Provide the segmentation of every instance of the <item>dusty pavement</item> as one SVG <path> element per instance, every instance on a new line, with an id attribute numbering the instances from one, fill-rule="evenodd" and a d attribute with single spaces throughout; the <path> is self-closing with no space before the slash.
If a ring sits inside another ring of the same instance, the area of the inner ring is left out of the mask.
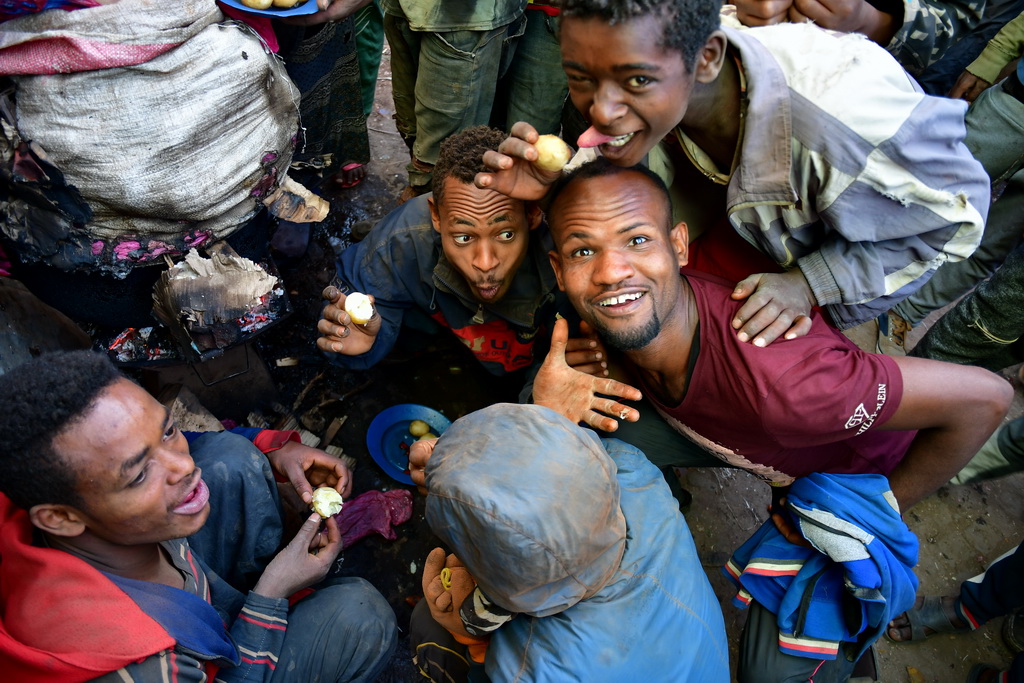
<path id="1" fill-rule="evenodd" d="M 357 373 L 326 366 L 313 346 L 313 330 L 320 306 L 317 294 L 329 280 L 334 251 L 348 245 L 350 232 L 368 226 L 394 206 L 394 201 L 404 184 L 407 152 L 393 125 L 389 62 L 385 53 L 374 111 L 369 120 L 372 155 L 368 178 L 360 186 L 331 195 L 335 205 L 329 220 L 317 229 L 308 254 L 299 261 L 281 267 L 296 311 L 288 321 L 266 334 L 257 344 L 282 403 L 300 415 L 329 420 L 345 414 L 349 418 L 335 440 L 357 461 L 356 491 L 398 487 L 371 460 L 363 440 L 372 416 L 390 405 L 408 402 L 430 405 L 453 419 L 495 400 L 514 400 L 514 388 L 496 385 L 461 348 L 443 339 L 412 340 L 376 369 Z M 963 487 L 945 487 L 909 512 L 906 519 L 922 541 L 918 573 L 923 593 L 955 593 L 960 581 L 982 570 L 987 563 L 1024 538 L 1024 501 L 1020 495 L 1024 474 L 996 482 Z M 709 577 L 722 603 L 734 655 L 745 615 L 730 604 L 731 592 L 720 571 L 731 552 L 755 531 L 766 518 L 767 486 L 738 470 L 706 469 L 684 472 L 684 484 L 695 496 L 688 520 Z M 936 637 L 923 644 L 898 646 L 881 639 L 877 646 L 883 683 L 917 682 L 956 683 L 963 681 L 970 666 L 979 660 L 1006 665 L 1010 657 L 999 636 L 999 622 L 968 635 Z M 423 499 L 416 494 L 412 521 L 398 528 L 397 540 L 368 539 L 345 551 L 344 572 L 369 578 L 385 595 L 397 612 L 400 626 L 405 630 L 412 601 L 419 593 L 419 569 L 434 540 L 423 520 Z M 382 681 L 399 682 L 420 680 L 410 663 L 405 637 Z M 238 378 L 225 391 L 247 391 L 252 374 Z M 1018 386 L 1012 417 L 1024 412 L 1022 389 Z M 277 358 L 298 358 L 298 365 L 277 367 Z M 914 667 L 922 677 L 911 680 L 907 667 Z M 869 333 L 859 341 L 870 342 Z"/>

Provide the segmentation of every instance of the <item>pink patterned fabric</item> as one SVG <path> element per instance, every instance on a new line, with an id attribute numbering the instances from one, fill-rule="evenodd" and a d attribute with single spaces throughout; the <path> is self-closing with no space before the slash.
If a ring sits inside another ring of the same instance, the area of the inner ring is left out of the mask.
<path id="1" fill-rule="evenodd" d="M 0 73 L 11 75 L 38 75 L 68 73 L 134 65 L 144 63 L 175 47 L 174 42 L 149 45 L 136 45 L 108 43 L 67 36 L 22 43 L 0 50 Z"/>

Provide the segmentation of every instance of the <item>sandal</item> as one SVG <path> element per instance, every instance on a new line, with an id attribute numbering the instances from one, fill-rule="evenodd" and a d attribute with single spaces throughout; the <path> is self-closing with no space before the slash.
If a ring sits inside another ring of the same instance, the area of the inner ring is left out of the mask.
<path id="1" fill-rule="evenodd" d="M 1003 672 L 997 667 L 993 665 L 985 663 L 980 663 L 975 665 L 970 669 L 966 683 L 979 683 L 982 679 L 982 675 L 988 672 L 994 672 L 996 676 L 986 679 L 991 683 L 996 683 L 1002 680 L 1002 676 Z"/>
<path id="2" fill-rule="evenodd" d="M 1002 635 L 1004 643 L 1011 652 L 1016 655 L 1024 651 L 1024 610 L 1017 610 L 1008 614 L 1004 619 L 1002 630 Z"/>
<path id="3" fill-rule="evenodd" d="M 886 638 L 895 643 L 919 642 L 932 636 L 942 633 L 949 634 L 969 632 L 973 630 L 969 624 L 961 627 L 954 625 L 943 606 L 941 596 L 924 596 L 920 607 L 913 607 L 905 611 L 901 616 L 905 616 L 912 636 L 906 640 L 895 640 L 889 634 L 889 628 L 902 629 L 908 626 L 896 626 L 891 621 L 885 631 Z M 930 633 L 925 633 L 926 629 L 930 630 Z"/>
<path id="4" fill-rule="evenodd" d="M 340 170 L 332 176 L 332 180 L 337 187 L 346 189 L 354 187 L 358 185 L 365 179 L 366 175 L 365 164 L 356 162 L 352 162 L 342 166 Z"/>

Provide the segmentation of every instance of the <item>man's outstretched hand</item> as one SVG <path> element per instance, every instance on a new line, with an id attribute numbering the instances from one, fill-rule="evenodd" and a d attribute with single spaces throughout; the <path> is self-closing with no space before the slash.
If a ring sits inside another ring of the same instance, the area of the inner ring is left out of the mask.
<path id="1" fill-rule="evenodd" d="M 805 335 L 811 330 L 811 310 L 816 302 L 809 285 L 798 268 L 783 274 L 754 274 L 739 282 L 730 297 L 735 300 L 747 299 L 732 322 L 732 328 L 739 330 L 737 337 L 743 342 L 752 341 L 755 346 L 766 346 L 781 336 L 788 340 Z"/>
<path id="2" fill-rule="evenodd" d="M 640 400 L 643 396 L 638 389 L 621 382 L 584 373 L 569 366 L 566 360 L 566 348 L 568 341 L 568 324 L 563 318 L 555 322 L 550 350 L 537 374 L 533 389 L 534 403 L 554 410 L 575 423 L 583 422 L 594 428 L 609 432 L 615 431 L 619 425 L 616 419 L 624 419 L 634 422 L 639 419 L 639 411 L 604 395 L 630 400 Z"/>

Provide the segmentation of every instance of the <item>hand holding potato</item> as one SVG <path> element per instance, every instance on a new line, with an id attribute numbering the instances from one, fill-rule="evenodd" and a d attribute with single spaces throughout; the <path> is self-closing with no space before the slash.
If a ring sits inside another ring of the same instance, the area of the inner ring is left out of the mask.
<path id="1" fill-rule="evenodd" d="M 493 190 L 512 198 L 527 201 L 535 201 L 545 197 L 549 188 L 560 176 L 560 171 L 546 170 L 537 164 L 539 153 L 535 145 L 540 137 L 537 132 L 529 123 L 517 122 L 513 126 L 509 137 L 502 142 L 497 151 L 487 151 L 483 157 L 483 162 L 492 172 L 477 173 L 475 180 L 477 187 Z"/>
<path id="2" fill-rule="evenodd" d="M 373 310 L 371 318 L 363 324 L 357 324 L 346 310 L 346 295 L 333 286 L 329 286 L 323 292 L 322 296 L 328 302 L 317 325 L 319 336 L 316 343 L 319 349 L 326 352 L 352 356 L 368 352 L 372 347 L 381 326 L 380 314 Z M 370 296 L 366 298 L 372 303 L 374 298 Z"/>
<path id="3" fill-rule="evenodd" d="M 560 137 L 553 135 L 541 135 L 534 144 L 538 157 L 534 163 L 545 171 L 560 172 L 568 163 L 572 156 L 572 150 Z"/>

